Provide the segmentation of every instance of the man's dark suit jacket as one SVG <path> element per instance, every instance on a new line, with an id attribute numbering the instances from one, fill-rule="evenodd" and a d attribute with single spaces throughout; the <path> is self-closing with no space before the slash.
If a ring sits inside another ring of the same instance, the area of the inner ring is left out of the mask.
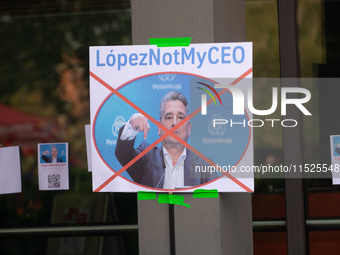
<path id="1" fill-rule="evenodd" d="M 135 182 L 146 186 L 163 189 L 165 174 L 165 165 L 163 152 L 163 148 L 154 147 L 126 170 L 134 181 Z M 208 166 L 209 164 L 197 156 L 186 149 L 186 158 L 184 164 L 184 186 L 197 186 L 217 178 L 217 173 L 210 174 L 209 172 L 195 172 L 195 166 Z M 119 130 L 119 134 L 115 151 L 115 155 L 122 166 L 124 166 L 149 146 L 149 144 L 143 141 L 137 149 L 134 149 L 134 145 L 135 139 L 128 141 L 129 140 L 123 141 L 120 138 L 124 126 Z M 190 162 L 194 162 L 194 164 L 190 164 Z"/>
<path id="2" fill-rule="evenodd" d="M 335 150 L 339 155 L 340 153 L 340 147 L 336 147 Z"/>
<path id="3" fill-rule="evenodd" d="M 52 156 L 48 155 L 42 155 L 42 159 L 47 163 L 52 163 Z M 58 164 L 59 162 L 63 162 L 62 158 L 58 157 L 57 156 L 57 160 Z"/>

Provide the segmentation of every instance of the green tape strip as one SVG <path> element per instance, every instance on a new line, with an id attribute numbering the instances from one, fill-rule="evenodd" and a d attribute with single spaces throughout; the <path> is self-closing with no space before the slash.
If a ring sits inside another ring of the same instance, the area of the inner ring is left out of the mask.
<path id="1" fill-rule="evenodd" d="M 151 200 L 156 199 L 156 193 L 154 192 L 142 191 L 138 191 L 138 200 Z"/>
<path id="2" fill-rule="evenodd" d="M 196 198 L 218 198 L 218 193 L 217 189 L 210 190 L 202 189 L 197 189 L 193 191 L 193 197 Z"/>
<path id="3" fill-rule="evenodd" d="M 187 206 L 185 207 L 191 208 L 191 207 L 190 205 L 185 203 L 184 200 L 184 196 L 176 195 L 174 195 L 174 203 L 178 205 Z"/>
<path id="4" fill-rule="evenodd" d="M 185 206 L 189 208 L 192 207 L 188 204 L 184 203 L 184 196 L 169 194 L 158 194 L 158 203 L 165 204 L 175 204 Z"/>
<path id="5" fill-rule="evenodd" d="M 182 47 L 180 46 L 184 47 L 189 46 L 191 41 L 191 37 L 182 37 L 180 38 L 151 38 L 149 39 L 150 43 L 150 45 L 157 45 L 157 47 Z"/>
<path id="6" fill-rule="evenodd" d="M 172 205 L 173 203 L 172 204 L 173 200 L 173 195 L 165 194 L 158 194 L 158 203 L 165 204 L 170 204 L 170 200 L 171 202 Z"/>

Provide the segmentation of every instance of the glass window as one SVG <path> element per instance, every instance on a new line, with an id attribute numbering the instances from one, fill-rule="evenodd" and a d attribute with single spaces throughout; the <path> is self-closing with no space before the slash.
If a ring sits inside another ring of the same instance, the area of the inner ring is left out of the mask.
<path id="1" fill-rule="evenodd" d="M 89 106 L 89 78 L 88 74 L 89 58 L 89 45 L 120 45 L 131 44 L 131 24 L 130 1 L 126 0 L 106 1 L 88 1 L 2 1 L 0 13 L 0 34 L 2 45 L 0 52 L 1 61 L 0 74 L 1 79 L 0 94 L 0 141 L 3 146 L 20 146 L 22 181 L 22 192 L 17 194 L 8 194 L 0 195 L 0 229 L 18 227 L 28 228 L 39 227 L 50 227 L 56 225 L 79 224 L 91 225 L 91 223 L 130 224 L 137 224 L 136 194 L 121 194 L 92 193 L 92 178 L 87 166 L 85 135 L 85 125 L 90 123 Z M 67 252 L 84 249 L 93 254 L 108 247 L 115 249 L 125 250 L 126 254 L 138 254 L 137 235 L 118 237 L 91 237 L 81 238 L 77 237 L 1 239 L 0 254 L 57 254 L 51 250 Z M 59 142 L 69 142 L 69 179 L 70 189 L 66 191 L 38 191 L 37 143 L 56 143 Z"/>

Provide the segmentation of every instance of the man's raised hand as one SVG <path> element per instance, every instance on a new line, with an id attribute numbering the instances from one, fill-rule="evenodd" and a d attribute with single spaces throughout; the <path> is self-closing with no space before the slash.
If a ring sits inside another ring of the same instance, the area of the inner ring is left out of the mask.
<path id="1" fill-rule="evenodd" d="M 148 124 L 148 119 L 143 115 L 141 113 L 137 113 L 133 115 L 130 120 L 130 123 L 133 129 L 136 131 L 144 132 L 144 140 L 148 139 L 147 138 L 147 135 L 150 129 L 149 122 Z"/>

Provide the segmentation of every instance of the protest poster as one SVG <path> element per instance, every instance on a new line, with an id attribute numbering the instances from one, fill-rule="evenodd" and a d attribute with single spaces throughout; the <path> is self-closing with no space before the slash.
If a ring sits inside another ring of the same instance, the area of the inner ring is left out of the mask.
<path id="1" fill-rule="evenodd" d="M 332 181 L 333 185 L 339 185 L 340 183 L 340 135 L 332 135 L 334 136 L 330 136 L 330 147 L 331 157 L 331 161 L 332 167 L 331 165 L 332 173 Z"/>
<path id="2" fill-rule="evenodd" d="M 106 46 L 90 47 L 90 92 L 91 114 L 91 141 L 93 192 L 131 192 L 144 191 L 191 192 L 199 188 L 216 189 L 220 192 L 254 192 L 254 182 L 252 172 L 245 175 L 234 175 L 244 167 L 253 165 L 253 139 L 252 128 L 248 123 L 253 116 L 246 105 L 242 106 L 244 110 L 241 114 L 234 115 L 233 95 L 227 88 L 214 85 L 224 83 L 239 88 L 244 95 L 251 86 L 252 70 L 252 42 L 247 42 L 231 43 L 195 44 L 185 47 L 158 47 L 154 45 L 126 46 Z"/>
<path id="3" fill-rule="evenodd" d="M 39 186 L 39 190 L 69 190 L 69 180 L 68 157 L 68 143 L 42 143 L 38 145 L 38 172 Z"/>

